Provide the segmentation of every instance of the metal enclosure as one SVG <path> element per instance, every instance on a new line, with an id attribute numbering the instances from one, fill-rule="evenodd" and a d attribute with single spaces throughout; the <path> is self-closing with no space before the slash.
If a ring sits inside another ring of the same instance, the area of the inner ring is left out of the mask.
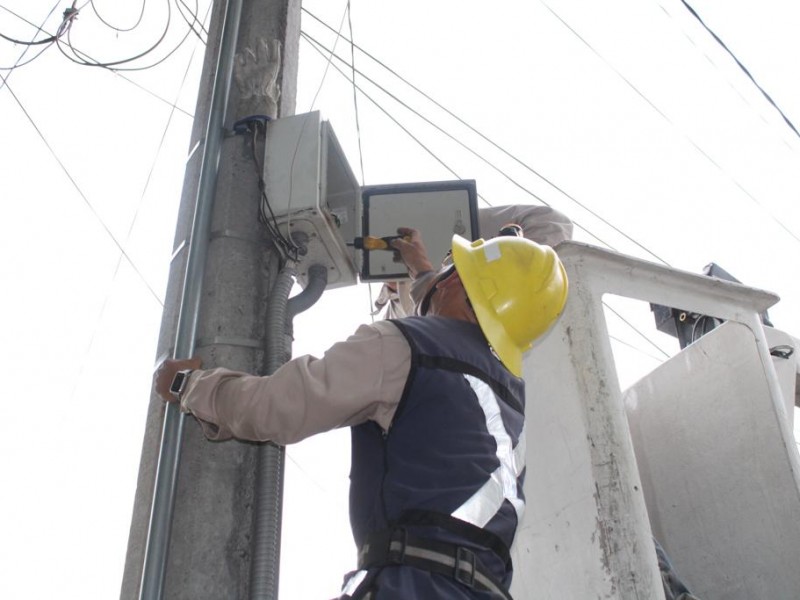
<path id="1" fill-rule="evenodd" d="M 414 228 L 420 231 L 430 258 L 435 267 L 450 250 L 452 234 L 458 234 L 470 240 L 478 239 L 477 196 L 475 182 L 470 179 L 456 181 L 400 184 L 363 187 L 361 195 L 362 225 L 362 235 L 380 237 L 397 235 L 397 225 Z M 362 251 L 359 257 L 360 275 L 362 280 L 401 280 L 410 278 L 406 267 L 393 252 L 372 252 Z"/>
<path id="2" fill-rule="evenodd" d="M 298 281 L 304 288 L 307 283 L 307 269 L 314 264 L 321 264 L 329 269 L 328 288 L 357 284 L 358 276 L 363 280 L 400 280 L 408 278 L 408 273 L 396 252 L 356 250 L 353 245 L 356 238 L 367 235 L 382 237 L 396 235 L 398 225 L 420 229 L 432 260 L 441 260 L 449 249 L 452 234 L 457 233 L 472 240 L 479 236 L 477 214 L 477 195 L 475 182 L 471 180 L 396 184 L 360 187 L 329 123 L 321 119 L 318 111 L 268 122 L 264 166 L 265 191 L 271 211 L 281 232 L 305 249 L 298 267 Z"/>
<path id="3" fill-rule="evenodd" d="M 345 244 L 358 235 L 360 216 L 358 199 L 359 187 L 330 124 L 321 120 L 320 113 L 317 111 L 268 122 L 264 166 L 267 197 L 281 231 L 307 250 L 298 269 L 298 280 L 304 288 L 307 282 L 307 268 L 313 264 L 321 264 L 329 267 L 328 287 L 338 287 L 356 284 L 357 278 L 354 249 Z"/>

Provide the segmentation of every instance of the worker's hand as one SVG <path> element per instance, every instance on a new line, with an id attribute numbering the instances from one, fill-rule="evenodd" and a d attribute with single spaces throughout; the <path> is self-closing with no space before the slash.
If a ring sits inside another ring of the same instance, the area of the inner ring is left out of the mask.
<path id="1" fill-rule="evenodd" d="M 165 402 L 174 402 L 178 400 L 174 395 L 170 393 L 170 388 L 175 375 L 178 371 L 190 369 L 199 369 L 202 365 L 202 360 L 198 357 L 192 357 L 194 358 L 181 360 L 169 359 L 164 360 L 157 368 L 154 374 L 153 383 L 154 390 Z"/>
<path id="2" fill-rule="evenodd" d="M 429 258 L 420 233 L 417 229 L 401 227 L 396 230 L 402 237 L 396 239 L 391 242 L 392 247 L 399 251 L 403 261 L 406 265 L 412 278 L 416 278 L 419 274 L 434 270 Z"/>

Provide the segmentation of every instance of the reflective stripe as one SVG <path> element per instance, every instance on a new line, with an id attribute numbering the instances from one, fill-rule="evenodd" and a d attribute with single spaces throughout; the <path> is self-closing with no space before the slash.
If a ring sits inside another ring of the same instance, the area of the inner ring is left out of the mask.
<path id="1" fill-rule="evenodd" d="M 476 395 L 485 416 L 487 429 L 494 438 L 497 446 L 496 455 L 500 464 L 483 486 L 461 506 L 453 512 L 451 516 L 483 528 L 497 513 L 506 499 L 510 501 L 514 507 L 520 523 L 524 509 L 524 503 L 518 494 L 518 478 L 525 467 L 524 426 L 515 449 L 503 422 L 499 401 L 496 395 L 486 383 L 474 376 L 463 374 Z"/>
<path id="2" fill-rule="evenodd" d="M 367 570 L 359 570 L 351 575 L 343 586 L 341 596 L 350 596 L 354 594 L 367 575 Z"/>

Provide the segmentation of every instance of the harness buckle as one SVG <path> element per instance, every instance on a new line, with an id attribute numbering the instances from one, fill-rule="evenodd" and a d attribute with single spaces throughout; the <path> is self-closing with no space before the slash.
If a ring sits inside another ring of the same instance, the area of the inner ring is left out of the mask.
<path id="1" fill-rule="evenodd" d="M 458 546 L 456 550 L 454 571 L 453 575 L 454 579 L 470 588 L 474 588 L 475 584 L 476 566 L 476 558 L 475 553 L 463 546 Z"/>
<path id="2" fill-rule="evenodd" d="M 403 564 L 405 561 L 406 549 L 408 545 L 408 534 L 406 528 L 402 527 L 398 527 L 392 531 L 389 540 L 387 556 L 388 560 L 393 564 Z"/>

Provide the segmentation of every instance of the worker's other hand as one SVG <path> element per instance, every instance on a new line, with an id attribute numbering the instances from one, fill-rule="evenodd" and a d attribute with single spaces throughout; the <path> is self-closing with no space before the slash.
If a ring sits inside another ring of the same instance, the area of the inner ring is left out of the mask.
<path id="1" fill-rule="evenodd" d="M 416 278 L 419 274 L 434 270 L 428 256 L 420 232 L 412 228 L 401 227 L 396 230 L 401 237 L 392 241 L 391 244 L 400 254 L 403 261 L 407 267 L 412 278 Z"/>
<path id="2" fill-rule="evenodd" d="M 170 391 L 171 385 L 176 373 L 183 370 L 192 369 L 192 370 L 201 368 L 202 364 L 202 360 L 198 357 L 194 357 L 189 359 L 166 359 L 158 366 L 154 374 L 153 383 L 153 389 L 165 402 L 174 402 L 178 400 Z"/>

